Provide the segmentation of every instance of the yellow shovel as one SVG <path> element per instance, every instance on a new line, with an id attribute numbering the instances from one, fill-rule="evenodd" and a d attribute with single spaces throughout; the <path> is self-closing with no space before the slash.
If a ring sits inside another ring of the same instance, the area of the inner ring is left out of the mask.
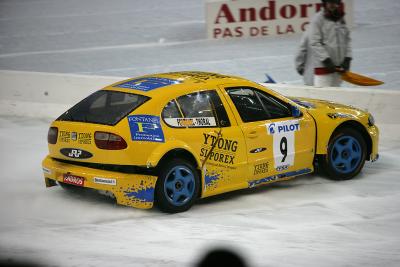
<path id="1" fill-rule="evenodd" d="M 375 86 L 384 84 L 384 82 L 382 81 L 376 80 L 372 78 L 355 73 L 348 71 L 343 71 L 342 69 L 338 68 L 337 67 L 337 72 L 341 73 L 341 79 L 345 81 L 356 85 L 365 86 Z"/>

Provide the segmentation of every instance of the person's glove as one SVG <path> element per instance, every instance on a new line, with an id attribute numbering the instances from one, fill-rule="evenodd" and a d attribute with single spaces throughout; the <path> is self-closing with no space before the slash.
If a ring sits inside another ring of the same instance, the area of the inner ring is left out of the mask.
<path id="1" fill-rule="evenodd" d="M 345 72 L 348 71 L 349 71 L 352 58 L 348 57 L 346 57 L 341 65 L 341 67 Z"/>
<path id="2" fill-rule="evenodd" d="M 298 74 L 302 76 L 304 73 L 304 67 L 302 66 L 297 67 L 296 69 L 298 73 Z"/>
<path id="3" fill-rule="evenodd" d="M 327 58 L 321 62 L 323 63 L 325 68 L 330 72 L 334 72 L 336 71 L 336 67 L 332 60 L 330 59 L 332 58 L 327 57 L 329 58 Z"/>

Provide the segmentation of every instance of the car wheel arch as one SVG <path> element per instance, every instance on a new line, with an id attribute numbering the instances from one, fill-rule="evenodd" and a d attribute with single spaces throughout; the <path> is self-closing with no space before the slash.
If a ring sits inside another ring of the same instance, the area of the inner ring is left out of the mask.
<path id="1" fill-rule="evenodd" d="M 369 151 L 368 138 L 364 135 L 368 135 L 367 131 L 361 124 L 356 121 L 348 121 L 342 123 L 334 130 L 329 138 L 327 146 L 327 153 L 318 155 L 317 162 L 318 171 L 333 180 L 346 180 L 351 179 L 357 175 L 362 170 L 364 163 L 368 158 Z"/>
<path id="2" fill-rule="evenodd" d="M 367 146 L 367 160 L 369 160 L 370 155 L 372 151 L 372 140 L 366 129 L 360 122 L 353 120 L 347 120 L 332 126 L 331 127 L 325 128 L 317 122 L 317 144 L 316 148 L 317 152 L 316 155 L 323 155 L 327 154 L 327 150 L 330 142 L 337 132 L 345 128 L 349 128 L 356 129 L 362 136 Z M 321 139 L 322 136 L 326 136 L 326 138 Z"/>
<path id="3" fill-rule="evenodd" d="M 154 150 L 152 151 L 150 155 L 147 159 L 146 164 L 147 167 L 151 167 L 153 168 L 158 166 L 163 159 L 164 158 L 172 153 L 178 154 L 182 154 L 186 155 L 190 158 L 193 158 L 195 163 L 196 167 L 201 165 L 200 159 L 199 159 L 194 156 L 195 154 L 191 147 L 184 142 L 176 140 L 172 141 L 170 141 L 159 146 Z"/>
<path id="4" fill-rule="evenodd" d="M 171 150 L 170 150 L 163 155 L 158 162 L 156 168 L 158 168 L 173 158 L 180 158 L 184 159 L 188 161 L 197 169 L 199 169 L 199 163 L 193 155 L 192 153 L 185 149 L 181 148 L 176 148 Z"/>
<path id="5" fill-rule="evenodd" d="M 157 171 L 158 174 L 158 172 L 162 166 L 173 159 L 178 158 L 184 159 L 191 163 L 193 166 L 198 172 L 198 174 L 200 178 L 200 182 L 202 185 L 202 178 L 201 180 L 202 175 L 201 170 L 201 162 L 196 158 L 192 152 L 187 149 L 183 148 L 175 148 L 167 151 L 161 156 L 155 165 L 153 165 Z"/>
<path id="6" fill-rule="evenodd" d="M 367 161 L 368 159 L 369 161 L 372 150 L 372 140 L 365 127 L 359 122 L 352 120 L 348 120 L 338 125 L 332 133 L 328 141 L 328 142 L 327 146 L 338 131 L 339 132 L 343 129 L 347 128 L 354 129 L 361 134 L 366 144 L 367 148 Z"/>

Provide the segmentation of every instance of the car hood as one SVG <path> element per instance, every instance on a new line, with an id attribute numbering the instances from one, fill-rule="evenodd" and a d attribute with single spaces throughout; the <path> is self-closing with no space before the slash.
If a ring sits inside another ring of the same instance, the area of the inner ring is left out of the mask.
<path id="1" fill-rule="evenodd" d="M 359 118 L 369 114 L 367 112 L 360 109 L 349 105 L 341 104 L 330 101 L 317 99 L 298 97 L 290 97 L 291 100 L 301 106 L 306 108 L 311 113 L 326 113 L 328 116 L 338 118 L 352 118 L 356 117 Z"/>

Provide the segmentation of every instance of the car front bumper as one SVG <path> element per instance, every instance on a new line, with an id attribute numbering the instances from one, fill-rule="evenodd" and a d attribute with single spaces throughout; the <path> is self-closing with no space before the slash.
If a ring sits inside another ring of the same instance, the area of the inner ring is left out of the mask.
<path id="1" fill-rule="evenodd" d="M 371 126 L 370 128 L 369 126 L 368 132 L 371 138 L 372 142 L 371 153 L 369 156 L 370 161 L 373 162 L 378 160 L 379 158 L 379 147 L 378 149 L 379 143 L 379 128 L 376 126 Z"/>
<path id="2" fill-rule="evenodd" d="M 69 175 L 82 178 L 82 183 L 80 187 L 89 188 L 114 194 L 113 195 L 116 199 L 118 204 L 135 207 L 135 208 L 146 209 L 152 208 L 154 201 L 154 193 L 157 177 L 155 176 L 139 174 L 129 174 L 84 167 L 57 161 L 48 156 L 42 161 L 42 167 L 45 179 L 46 187 L 50 187 L 56 185 L 56 182 L 64 182 L 64 176 Z"/>

